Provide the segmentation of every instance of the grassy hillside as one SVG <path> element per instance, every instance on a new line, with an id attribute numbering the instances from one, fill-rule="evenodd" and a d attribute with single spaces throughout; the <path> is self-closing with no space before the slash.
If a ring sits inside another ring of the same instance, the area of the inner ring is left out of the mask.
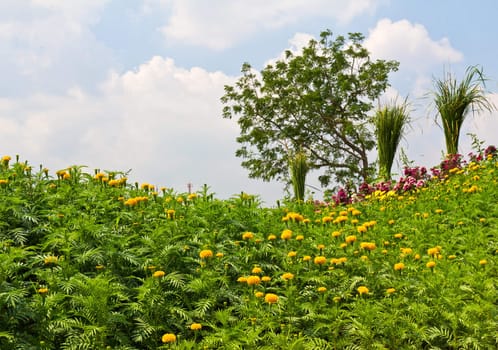
<path id="1" fill-rule="evenodd" d="M 447 176 L 428 181 L 422 188 L 387 192 L 375 191 L 362 202 L 338 206 L 315 203 L 283 203 L 279 208 L 262 208 L 255 197 L 245 194 L 226 200 L 218 200 L 206 190 L 195 194 L 177 193 L 171 189 L 129 184 L 119 173 L 86 173 L 84 168 L 74 167 L 54 173 L 44 169 L 36 171 L 25 162 L 4 157 L 0 165 L 0 349 L 425 349 L 498 349 L 498 213 L 497 158 L 490 158 L 449 170 Z"/>

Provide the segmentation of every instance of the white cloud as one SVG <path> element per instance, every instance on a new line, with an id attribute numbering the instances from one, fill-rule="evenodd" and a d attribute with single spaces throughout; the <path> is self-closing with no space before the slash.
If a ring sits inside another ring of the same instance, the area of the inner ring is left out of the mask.
<path id="1" fill-rule="evenodd" d="M 206 2 L 201 2 L 193 0 L 166 0 L 161 3 L 171 12 L 168 22 L 161 30 L 167 40 L 193 45 L 204 46 L 212 49 L 219 50 L 227 48 L 259 31 L 273 30 L 296 22 L 314 17 L 329 18 L 344 24 L 364 13 L 372 12 L 383 0 L 373 0 L 346 1 L 336 0 L 295 0 L 271 2 L 260 0 L 256 0 L 249 3 L 241 0 L 221 0 Z M 146 4 L 150 8 L 150 0 Z"/>
<path id="2" fill-rule="evenodd" d="M 420 24 L 413 24 L 407 20 L 401 20 L 393 23 L 390 19 L 383 19 L 379 21 L 374 29 L 370 30 L 368 37 L 365 42 L 365 47 L 371 52 L 373 57 L 385 59 L 393 59 L 400 62 L 400 69 L 412 71 L 419 73 L 425 73 L 436 65 L 453 63 L 462 61 L 463 57 L 462 53 L 451 46 L 448 38 L 442 38 L 438 40 L 433 40 L 424 26 Z"/>
<path id="3" fill-rule="evenodd" d="M 205 183 L 212 187 L 213 191 L 225 198 L 242 190 L 257 194 L 268 188 L 265 198 L 277 198 L 281 196 L 281 185 L 275 184 L 267 185 L 247 180 L 247 173 L 241 167 L 234 154 L 236 148 L 235 139 L 239 132 L 235 121 L 222 119 L 220 98 L 225 84 L 233 83 L 234 79 L 220 72 L 209 72 L 201 68 L 195 67 L 188 70 L 177 66 L 172 59 L 156 56 L 133 71 L 128 71 L 122 74 L 112 73 L 102 85 L 97 95 L 92 95 L 78 88 L 72 88 L 62 95 L 37 94 L 25 99 L 0 99 L 0 149 L 12 155 L 19 154 L 36 166 L 38 161 L 54 171 L 73 164 L 84 165 L 94 168 L 125 171 L 132 168 L 131 178 L 140 182 L 149 182 L 159 186 L 173 187 L 179 191 L 186 191 L 186 184 L 191 181 L 196 191 Z"/>

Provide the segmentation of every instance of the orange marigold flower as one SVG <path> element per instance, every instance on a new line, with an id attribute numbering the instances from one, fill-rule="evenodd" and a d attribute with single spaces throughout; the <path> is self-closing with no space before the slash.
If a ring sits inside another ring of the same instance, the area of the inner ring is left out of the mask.
<path id="1" fill-rule="evenodd" d="M 397 271 L 403 270 L 405 268 L 405 264 L 401 262 L 399 263 L 394 264 L 394 270 Z"/>
<path id="2" fill-rule="evenodd" d="M 202 328 L 202 324 L 198 323 L 193 323 L 190 325 L 190 329 L 194 331 L 201 330 Z"/>
<path id="3" fill-rule="evenodd" d="M 161 339 L 163 343 L 171 343 L 176 342 L 176 335 L 171 333 L 167 333 L 163 335 Z"/>
<path id="4" fill-rule="evenodd" d="M 37 291 L 38 293 L 44 295 L 42 294 L 47 294 L 48 292 L 48 288 L 39 288 Z"/>
<path id="5" fill-rule="evenodd" d="M 248 277 L 247 277 L 246 281 L 248 285 L 256 285 L 260 284 L 261 280 L 259 276 L 253 275 Z"/>
<path id="6" fill-rule="evenodd" d="M 359 286 L 357 289 L 357 290 L 359 294 L 360 295 L 367 294 L 369 293 L 369 289 L 365 286 Z"/>
<path id="7" fill-rule="evenodd" d="M 265 296 L 265 302 L 272 304 L 278 302 L 279 297 L 278 296 L 278 295 L 271 293 L 267 293 Z"/>
<path id="8" fill-rule="evenodd" d="M 258 274 L 262 273 L 262 269 L 261 268 L 256 266 L 256 267 L 253 268 L 252 271 L 253 274 Z"/>
<path id="9" fill-rule="evenodd" d="M 371 251 L 376 249 L 376 244 L 373 242 L 363 242 L 359 244 L 362 249 Z"/>
<path id="10" fill-rule="evenodd" d="M 367 232 L 367 227 L 363 225 L 361 225 L 357 227 L 358 234 L 359 233 L 363 233 Z"/>
<path id="11" fill-rule="evenodd" d="M 242 236 L 243 240 L 249 240 L 254 238 L 254 234 L 251 232 L 244 232 Z"/>
<path id="12" fill-rule="evenodd" d="M 213 252 L 210 250 L 202 250 L 199 254 L 200 258 L 202 259 L 211 258 L 213 256 Z"/>
<path id="13" fill-rule="evenodd" d="M 432 261 L 428 261 L 430 262 L 427 262 L 426 267 L 429 268 L 434 268 L 436 266 L 436 262 Z"/>
<path id="14" fill-rule="evenodd" d="M 155 278 L 159 278 L 164 276 L 165 274 L 165 272 L 161 270 L 157 270 L 159 271 L 155 271 L 152 276 Z"/>
<path id="15" fill-rule="evenodd" d="M 354 235 L 350 235 L 346 237 L 345 240 L 346 243 L 352 243 L 356 241 L 357 239 L 358 238 Z"/>
<path id="16" fill-rule="evenodd" d="M 294 278 L 294 274 L 288 272 L 283 274 L 282 274 L 281 278 L 285 280 L 286 281 L 290 280 Z"/>
<path id="17" fill-rule="evenodd" d="M 262 298 L 264 295 L 264 293 L 260 291 L 258 291 L 254 293 L 255 297 L 258 298 Z"/>
<path id="18" fill-rule="evenodd" d="M 292 235 L 292 231 L 288 229 L 287 229 L 283 230 L 283 231 L 281 235 L 281 239 L 286 240 L 287 240 L 291 239 Z"/>

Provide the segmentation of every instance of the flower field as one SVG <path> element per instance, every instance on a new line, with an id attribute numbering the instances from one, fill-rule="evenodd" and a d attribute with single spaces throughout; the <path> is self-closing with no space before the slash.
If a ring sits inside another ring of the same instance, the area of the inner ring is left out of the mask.
<path id="1" fill-rule="evenodd" d="M 497 349 L 498 343 L 498 158 L 492 155 L 448 170 L 446 174 L 404 190 L 373 190 L 361 201 L 337 205 L 314 202 L 283 201 L 273 208 L 262 207 L 257 197 L 243 193 L 220 201 L 206 188 L 196 193 L 181 193 L 147 184 L 129 184 L 123 174 L 116 172 L 86 172 L 83 167 L 73 166 L 54 173 L 41 167 L 37 172 L 26 162 L 4 156 L 0 164 L 0 349 L 385 349 Z"/>

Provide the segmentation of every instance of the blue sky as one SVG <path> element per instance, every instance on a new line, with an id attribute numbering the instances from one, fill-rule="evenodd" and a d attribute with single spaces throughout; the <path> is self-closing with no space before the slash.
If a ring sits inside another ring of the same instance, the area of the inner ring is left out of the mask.
<path id="1" fill-rule="evenodd" d="M 338 35 L 361 31 L 365 36 L 365 44 L 374 58 L 394 59 L 400 61 L 400 70 L 391 76 L 391 86 L 385 97 L 408 96 L 413 106 L 413 124 L 401 146 L 416 164 L 433 166 L 441 159 L 444 143 L 442 131 L 436 126 L 430 99 L 424 97 L 432 87 L 432 79 L 450 70 L 460 78 L 468 65 L 480 64 L 488 78 L 489 98 L 498 106 L 498 47 L 495 43 L 498 30 L 495 20 L 498 4 L 493 1 L 324 0 L 249 1 L 233 0 L 1 0 L 0 5 L 0 145 L 1 154 L 18 155 L 34 166 L 42 164 L 54 171 L 75 164 L 88 166 L 88 171 L 99 169 L 130 171 L 129 177 L 134 181 L 170 187 L 183 193 L 191 181 L 196 191 L 205 183 L 222 199 L 244 191 L 258 195 L 270 205 L 283 195 L 283 184 L 249 179 L 236 156 L 238 128 L 235 121 L 222 119 L 220 99 L 225 84 L 234 84 L 242 64 L 247 61 L 258 70 L 288 48 L 297 49 L 328 28 Z M 469 131 L 488 144 L 497 144 L 498 113 L 468 119 L 461 135 L 461 154 L 471 151 Z M 309 185 L 317 185 L 316 179 L 309 178 Z"/>

